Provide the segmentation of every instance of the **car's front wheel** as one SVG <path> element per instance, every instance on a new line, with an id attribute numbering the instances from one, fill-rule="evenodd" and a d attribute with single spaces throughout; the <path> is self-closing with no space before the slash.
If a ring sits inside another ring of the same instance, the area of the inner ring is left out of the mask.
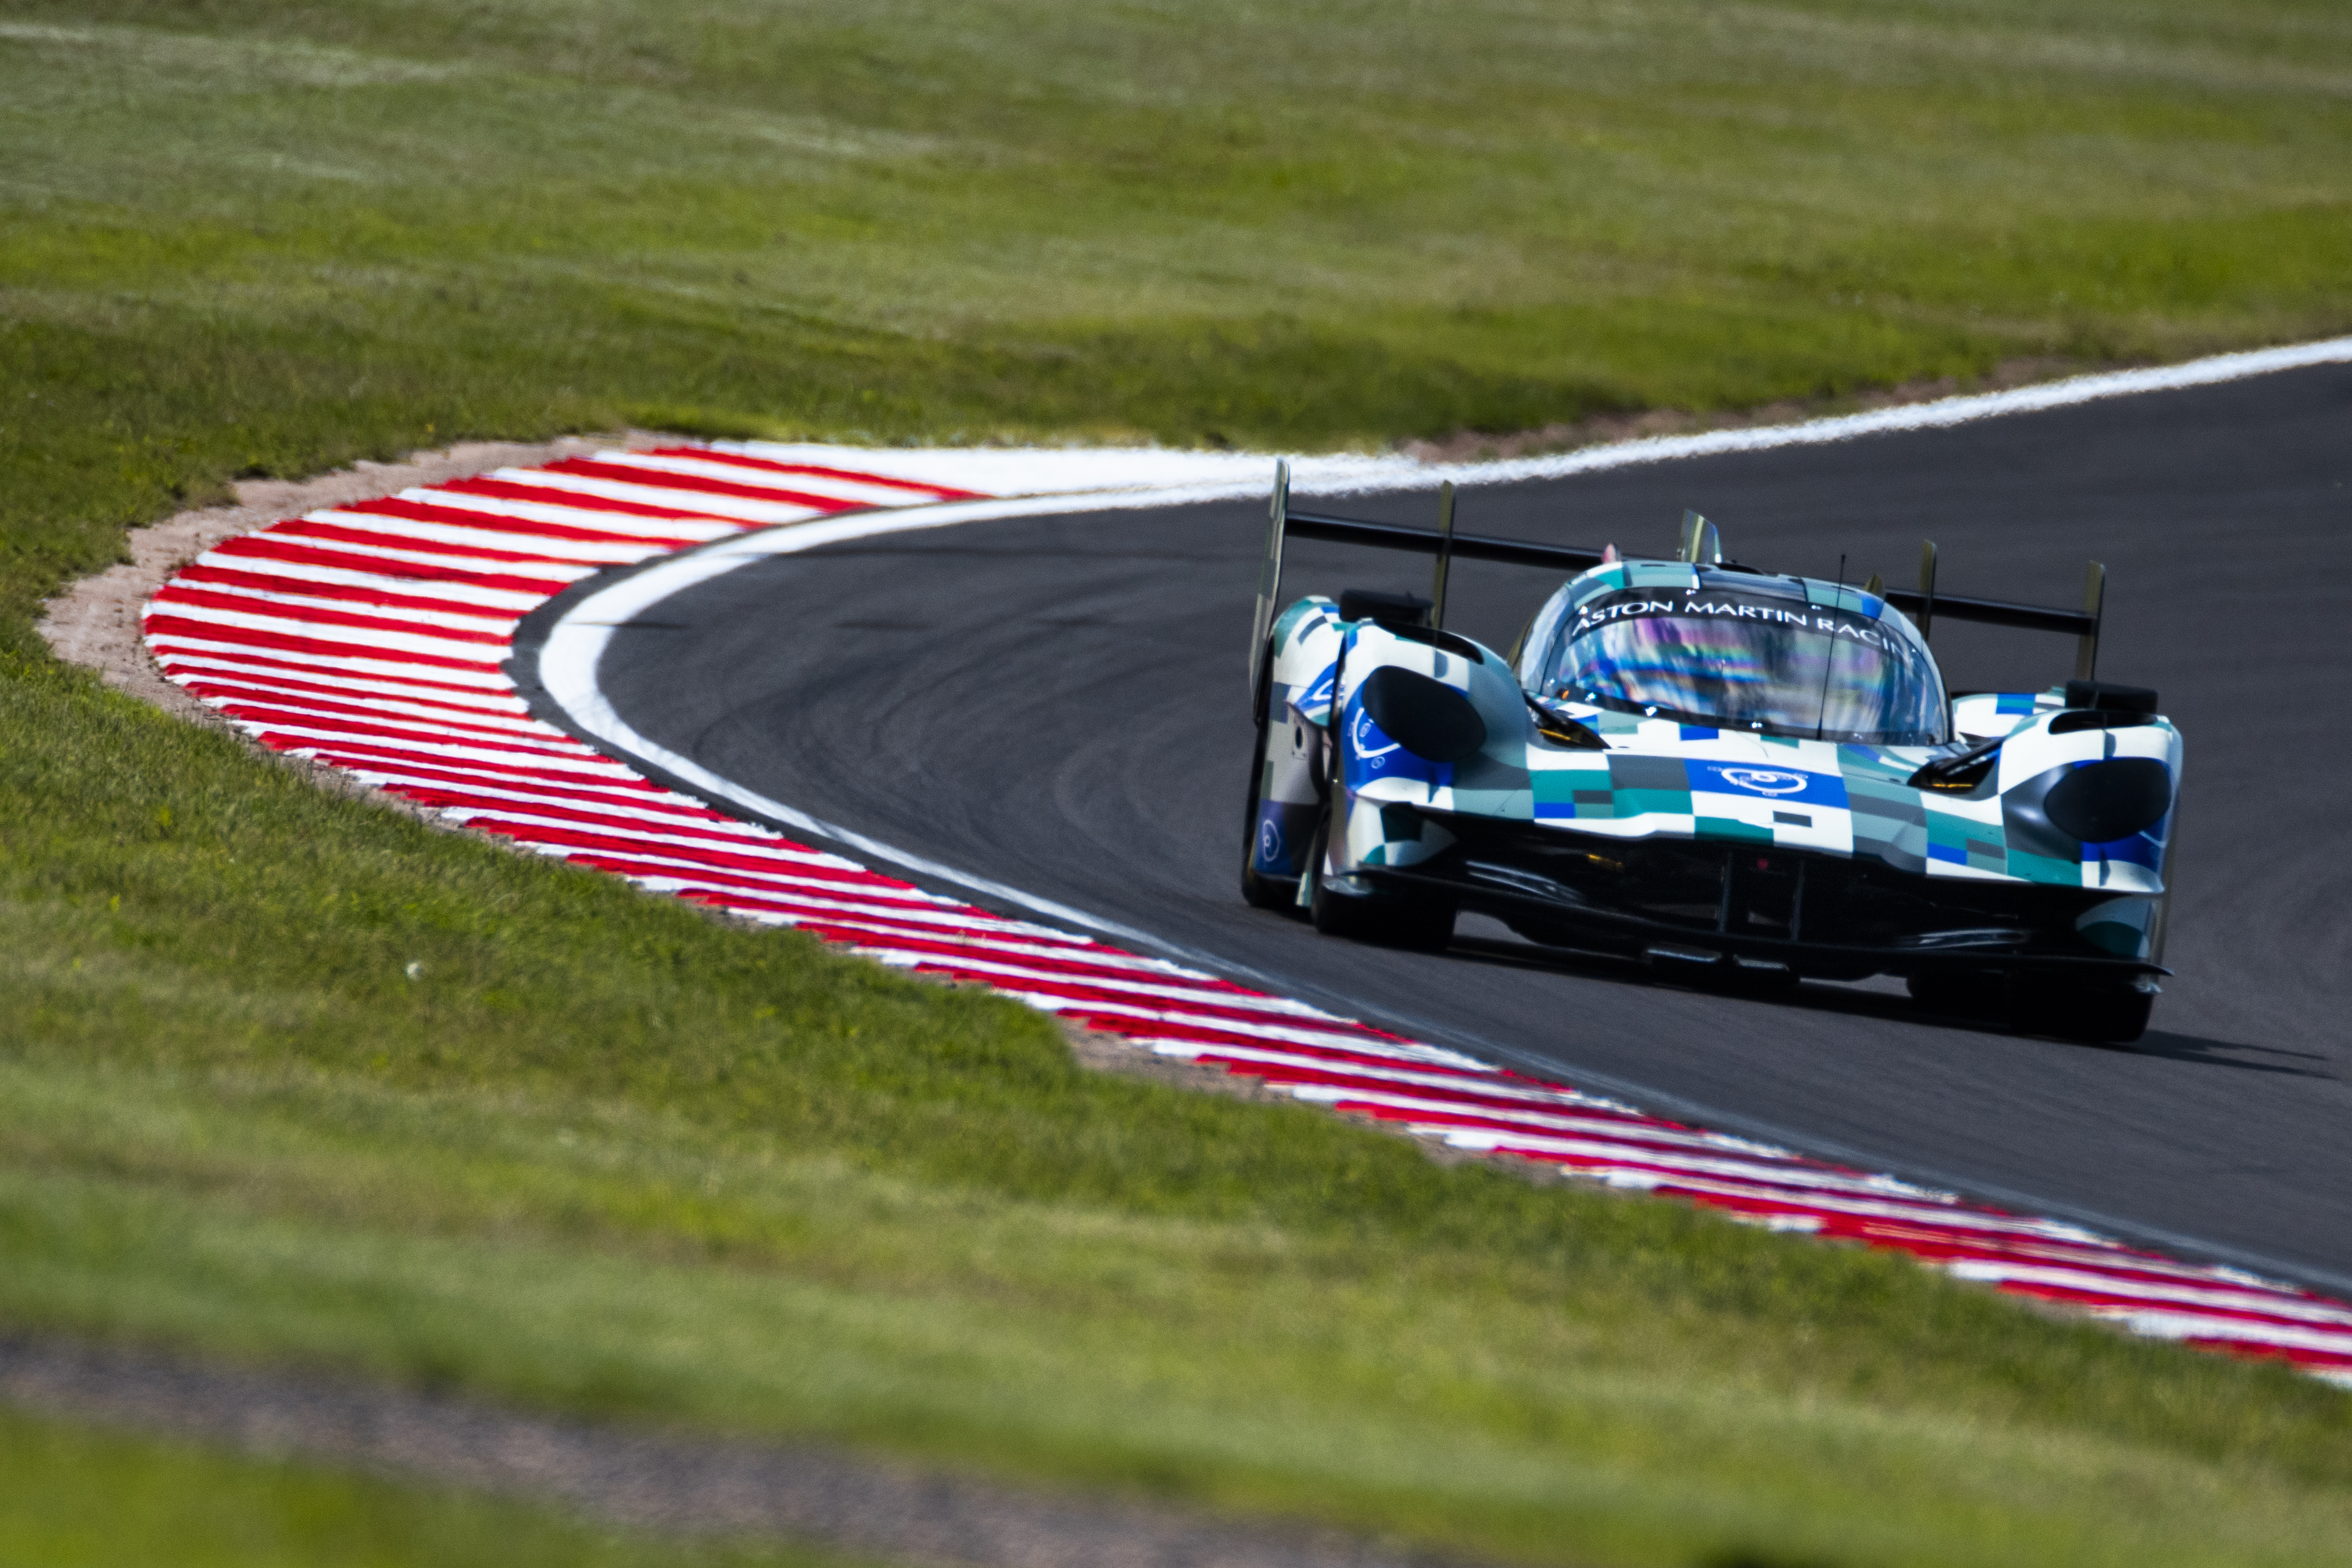
<path id="1" fill-rule="evenodd" d="M 1924 1009 L 1955 1018 L 2009 1027 L 2020 1033 L 2092 1043 L 2126 1044 L 2139 1039 L 2148 1026 L 2155 995 L 2126 981 L 2032 971 L 2004 975 L 1999 970 L 1957 970 L 1913 975 L 1906 983 L 1911 995 Z"/>
<path id="2" fill-rule="evenodd" d="M 1456 913 L 1453 905 L 1407 894 L 1377 891 L 1352 893 L 1332 886 L 1332 880 L 1323 874 L 1331 818 L 1327 810 L 1323 827 L 1317 835 L 1309 863 L 1314 880 L 1309 907 L 1318 933 L 1381 946 L 1426 951 L 1440 951 L 1450 943 Z"/>
<path id="3" fill-rule="evenodd" d="M 2155 995 L 2126 982 L 2088 981 L 2064 977 L 2023 976 L 2015 978 L 2010 988 L 2010 1021 L 2019 1032 L 2099 1044 L 2126 1044 L 2139 1040 L 2149 1024 Z"/>
<path id="4" fill-rule="evenodd" d="M 1909 995 L 1924 1010 L 1958 1018 L 1995 1018 L 1999 1013 L 2006 988 L 2000 971 L 1936 970 L 1909 976 L 1906 983 Z"/>

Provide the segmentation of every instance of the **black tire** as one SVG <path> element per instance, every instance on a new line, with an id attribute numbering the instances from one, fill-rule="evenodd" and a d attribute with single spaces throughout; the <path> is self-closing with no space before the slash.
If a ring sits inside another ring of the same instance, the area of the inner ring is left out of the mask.
<path id="1" fill-rule="evenodd" d="M 1727 995 L 1757 998 L 1784 996 L 1795 991 L 1803 977 L 1798 972 L 1787 967 L 1753 967 L 1727 962 L 1717 967 L 1708 977 L 1709 988 Z"/>
<path id="2" fill-rule="evenodd" d="M 1241 869 L 1241 892 L 1244 902 L 1253 907 L 1297 914 L 1298 879 L 1264 875 L 1255 870 L 1255 852 L 1270 727 L 1261 712 L 1248 784 Z"/>
<path id="3" fill-rule="evenodd" d="M 1333 891 L 1320 873 L 1332 817 L 1328 806 L 1310 853 L 1309 864 L 1316 872 L 1309 911 L 1317 932 L 1373 945 L 1423 951 L 1441 951 L 1450 944 L 1456 913 L 1453 905 L 1391 893 L 1343 894 Z"/>
<path id="4" fill-rule="evenodd" d="M 2063 977 L 2030 975 L 2016 976 L 2010 986 L 2010 1019 L 2018 1032 L 2095 1044 L 2127 1044 L 2140 1040 L 2150 1021 L 2154 994 L 2111 981 L 2093 983 Z"/>
<path id="5" fill-rule="evenodd" d="M 1906 977 L 1906 986 L 1913 1000 L 1926 1011 L 1949 1017 L 1997 1019 L 2006 998 L 2006 985 L 1998 972 L 1940 969 Z"/>

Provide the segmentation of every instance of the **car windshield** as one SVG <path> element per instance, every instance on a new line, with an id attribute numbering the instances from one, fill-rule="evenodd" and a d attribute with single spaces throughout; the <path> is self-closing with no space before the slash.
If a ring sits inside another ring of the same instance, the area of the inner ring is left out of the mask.
<path id="1" fill-rule="evenodd" d="M 1940 678 L 1925 651 L 1901 626 L 1797 601 L 1721 591 L 1711 586 L 1685 593 L 1634 591 L 1606 594 L 1576 608 L 1563 632 L 1547 684 L 1548 695 L 1623 711 L 1659 713 L 1721 727 L 1864 744 L 1929 745 L 1944 740 L 1945 704 Z"/>

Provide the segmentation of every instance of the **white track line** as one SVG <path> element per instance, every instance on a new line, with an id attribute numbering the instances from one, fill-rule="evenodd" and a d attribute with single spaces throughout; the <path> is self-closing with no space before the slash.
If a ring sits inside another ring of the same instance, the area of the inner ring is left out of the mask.
<path id="1" fill-rule="evenodd" d="M 1838 443 L 1874 435 L 1945 428 L 2126 397 L 2208 386 L 2329 364 L 2352 363 L 2352 336 L 2314 342 L 2211 356 L 2175 365 L 2088 374 L 1999 392 L 1960 395 L 1870 412 L 1782 424 L 1618 442 L 1547 456 L 1429 465 L 1394 457 L 1294 459 L 1294 494 L 1333 496 L 1432 489 L 1446 479 L 1462 486 L 1509 484 L 1711 455 Z M 996 494 L 1101 492 L 1130 487 L 1149 490 L 1131 504 L 1157 506 L 1176 491 L 1202 500 L 1264 496 L 1276 454 L 1201 454 L 1140 447 L 1126 453 L 1045 449 L 965 453 L 905 448 L 860 455 L 880 470 Z M 736 449 L 761 455 L 803 454 L 818 449 L 751 443 Z M 1096 494 L 1096 507 L 1126 507 L 1129 500 Z"/>

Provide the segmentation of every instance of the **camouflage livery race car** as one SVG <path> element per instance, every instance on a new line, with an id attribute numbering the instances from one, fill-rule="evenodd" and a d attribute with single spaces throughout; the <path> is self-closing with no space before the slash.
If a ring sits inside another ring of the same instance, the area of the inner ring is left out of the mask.
<path id="1" fill-rule="evenodd" d="M 2144 1031 L 2162 968 L 2167 860 L 2182 745 L 2148 691 L 2094 680 L 2103 572 L 2094 564 L 2084 612 L 1935 595 L 1931 545 L 1917 594 L 1775 574 L 1723 559 L 1712 524 L 1689 516 L 1677 558 L 1649 559 L 1454 534 L 1449 487 L 1438 532 L 1292 512 L 1278 476 L 1251 668 L 1258 727 L 1242 885 L 1250 904 L 1308 914 L 1321 932 L 1395 945 L 1442 947 L 1460 910 L 1487 913 L 1537 944 L 1629 956 L 1694 980 L 1752 988 L 1895 974 L 1926 1007 L 1963 1011 L 1999 1006 L 2017 1028 L 2071 1038 L 2128 1041 Z M 2077 678 L 2042 692 L 1948 695 L 1927 637 L 1937 614 L 2077 634 Z M 1507 653 L 1444 629 L 1444 575 L 1456 555 L 1573 570 Z M 1276 612 L 1286 534 L 1429 552 L 1438 559 L 1432 597 L 1360 591 L 1302 598 Z"/>

